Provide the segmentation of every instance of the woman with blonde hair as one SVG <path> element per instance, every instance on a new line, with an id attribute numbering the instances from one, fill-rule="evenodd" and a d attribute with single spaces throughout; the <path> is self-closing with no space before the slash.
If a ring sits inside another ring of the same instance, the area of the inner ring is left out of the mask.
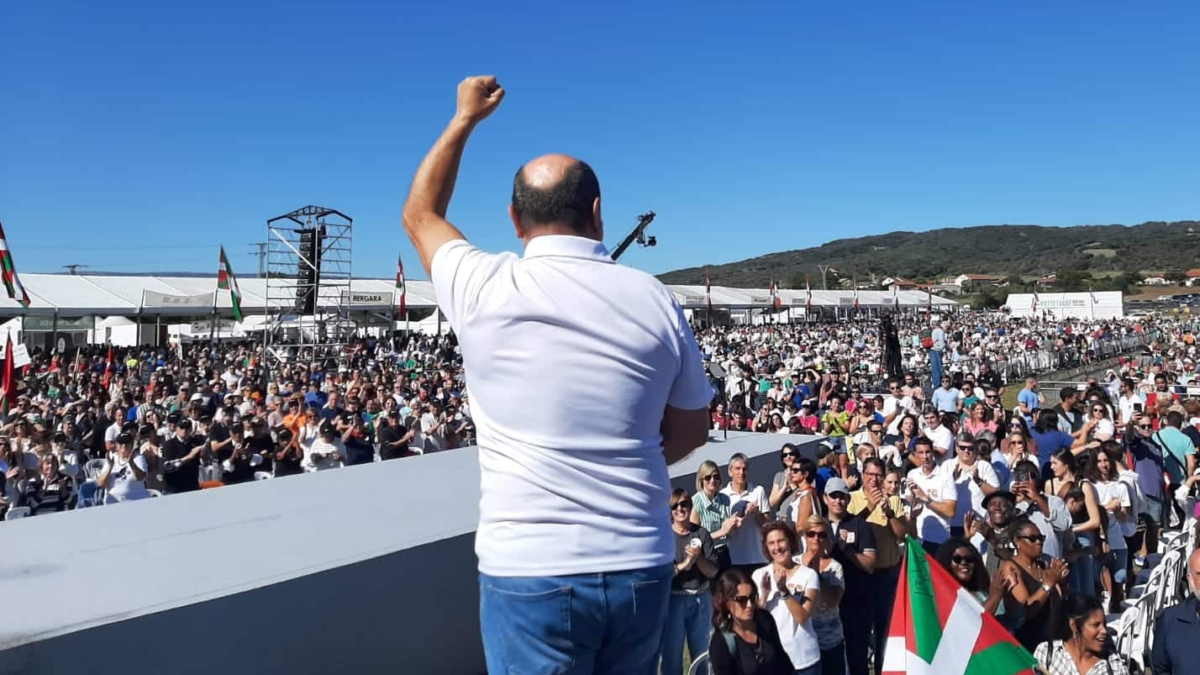
<path id="1" fill-rule="evenodd" d="M 819 514 L 814 514 L 797 526 L 801 534 L 801 564 L 818 573 L 820 589 L 811 621 L 817 636 L 822 673 L 844 673 L 846 668 L 844 637 L 839 607 L 845 588 L 844 571 L 840 563 L 832 557 L 832 529 L 826 519 Z"/>
<path id="2" fill-rule="evenodd" d="M 712 460 L 706 460 L 700 465 L 696 475 L 696 492 L 692 497 L 691 522 L 702 527 L 710 533 L 718 564 L 718 573 L 722 573 L 730 568 L 731 562 L 728 546 L 728 535 L 741 525 L 741 517 L 732 514 L 732 504 L 729 497 L 721 492 L 722 481 L 719 467 Z"/>

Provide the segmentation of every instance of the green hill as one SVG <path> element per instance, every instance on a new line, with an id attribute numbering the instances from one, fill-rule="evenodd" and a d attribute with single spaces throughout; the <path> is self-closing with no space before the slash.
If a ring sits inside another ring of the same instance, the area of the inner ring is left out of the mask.
<path id="1" fill-rule="evenodd" d="M 1200 221 L 1150 222 L 1135 226 L 1124 225 L 1057 227 L 1026 225 L 1007 225 L 941 229 L 924 232 L 899 232 L 832 241 L 817 247 L 774 253 L 738 262 L 708 267 L 713 285 L 740 287 L 766 287 L 773 276 L 785 287 L 803 288 L 806 275 L 811 277 L 813 288 L 820 288 L 821 276 L 818 265 L 832 265 L 844 280 L 856 276 L 860 284 L 895 276 L 923 282 L 965 273 L 1028 277 L 1055 274 L 1073 279 L 1131 279 L 1147 271 L 1177 275 L 1200 265 Z M 659 274 L 661 282 L 673 284 L 704 284 L 705 267 L 696 267 Z"/>

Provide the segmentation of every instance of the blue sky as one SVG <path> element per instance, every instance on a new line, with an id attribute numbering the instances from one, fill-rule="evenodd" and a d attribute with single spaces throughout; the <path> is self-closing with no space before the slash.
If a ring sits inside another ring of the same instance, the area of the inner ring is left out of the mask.
<path id="1" fill-rule="evenodd" d="M 468 149 L 450 216 L 469 238 L 490 251 L 519 247 L 505 213 L 513 171 L 528 158 L 547 152 L 567 152 L 591 162 L 601 178 L 610 247 L 649 209 L 656 210 L 657 249 L 632 250 L 622 261 L 652 272 L 740 259 L 864 234 L 998 223 L 1134 223 L 1199 217 L 1200 52 L 1194 48 L 1200 2 L 652 2 L 288 2 L 0 1 L 0 214 L 20 270 L 55 271 L 68 262 L 128 272 L 180 270 L 215 272 L 218 242 L 228 247 L 236 271 L 254 269 L 249 243 L 264 240 L 266 219 L 310 203 L 337 208 L 355 218 L 355 275 L 390 276 L 399 250 L 415 273 L 418 264 L 397 219 L 413 170 L 453 111 L 455 86 L 467 74 L 494 73 L 509 93 L 499 111 L 479 128 Z"/>

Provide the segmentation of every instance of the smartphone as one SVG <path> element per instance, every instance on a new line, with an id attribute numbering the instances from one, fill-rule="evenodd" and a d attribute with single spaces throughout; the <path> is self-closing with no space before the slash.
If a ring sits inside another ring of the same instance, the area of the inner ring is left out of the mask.
<path id="1" fill-rule="evenodd" d="M 1143 413 L 1143 404 L 1139 402 L 1134 403 L 1132 407 L 1134 412 L 1139 413 Z"/>

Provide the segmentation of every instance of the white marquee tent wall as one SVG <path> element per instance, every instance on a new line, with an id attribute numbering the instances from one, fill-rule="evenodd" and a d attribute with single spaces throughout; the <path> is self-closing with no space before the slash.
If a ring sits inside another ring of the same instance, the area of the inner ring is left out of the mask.
<path id="1" fill-rule="evenodd" d="M 213 314 L 212 297 L 217 282 L 214 277 L 101 276 L 26 273 L 20 278 L 31 299 L 31 306 L 26 311 L 15 301 L 0 295 L 0 317 L 25 316 L 62 317 L 109 316 L 140 316 L 148 318 L 159 316 L 191 317 L 206 316 Z M 394 279 L 354 279 L 351 287 L 355 311 L 387 313 L 393 308 Z M 743 289 L 713 286 L 711 295 L 714 309 L 765 309 L 771 305 L 769 289 Z M 245 315 L 263 314 L 266 310 L 266 280 L 261 277 L 238 278 Z M 406 306 L 413 309 L 431 309 L 437 306 L 431 282 L 409 280 L 407 284 Z M 705 287 L 701 285 L 668 285 L 682 306 L 689 309 L 707 308 Z M 811 296 L 814 307 L 852 307 L 854 291 L 814 291 Z M 860 307 L 890 308 L 895 300 L 891 291 L 859 291 Z M 930 295 L 922 291 L 901 291 L 897 295 L 901 308 L 922 309 L 931 303 Z M 807 296 L 804 290 L 786 289 L 778 291 L 784 307 L 804 308 Z M 228 291 L 216 294 L 216 312 L 222 316 L 232 316 Z M 931 305 L 940 310 L 956 307 L 958 303 L 933 295 Z M 165 303 L 161 296 L 170 296 Z"/>

